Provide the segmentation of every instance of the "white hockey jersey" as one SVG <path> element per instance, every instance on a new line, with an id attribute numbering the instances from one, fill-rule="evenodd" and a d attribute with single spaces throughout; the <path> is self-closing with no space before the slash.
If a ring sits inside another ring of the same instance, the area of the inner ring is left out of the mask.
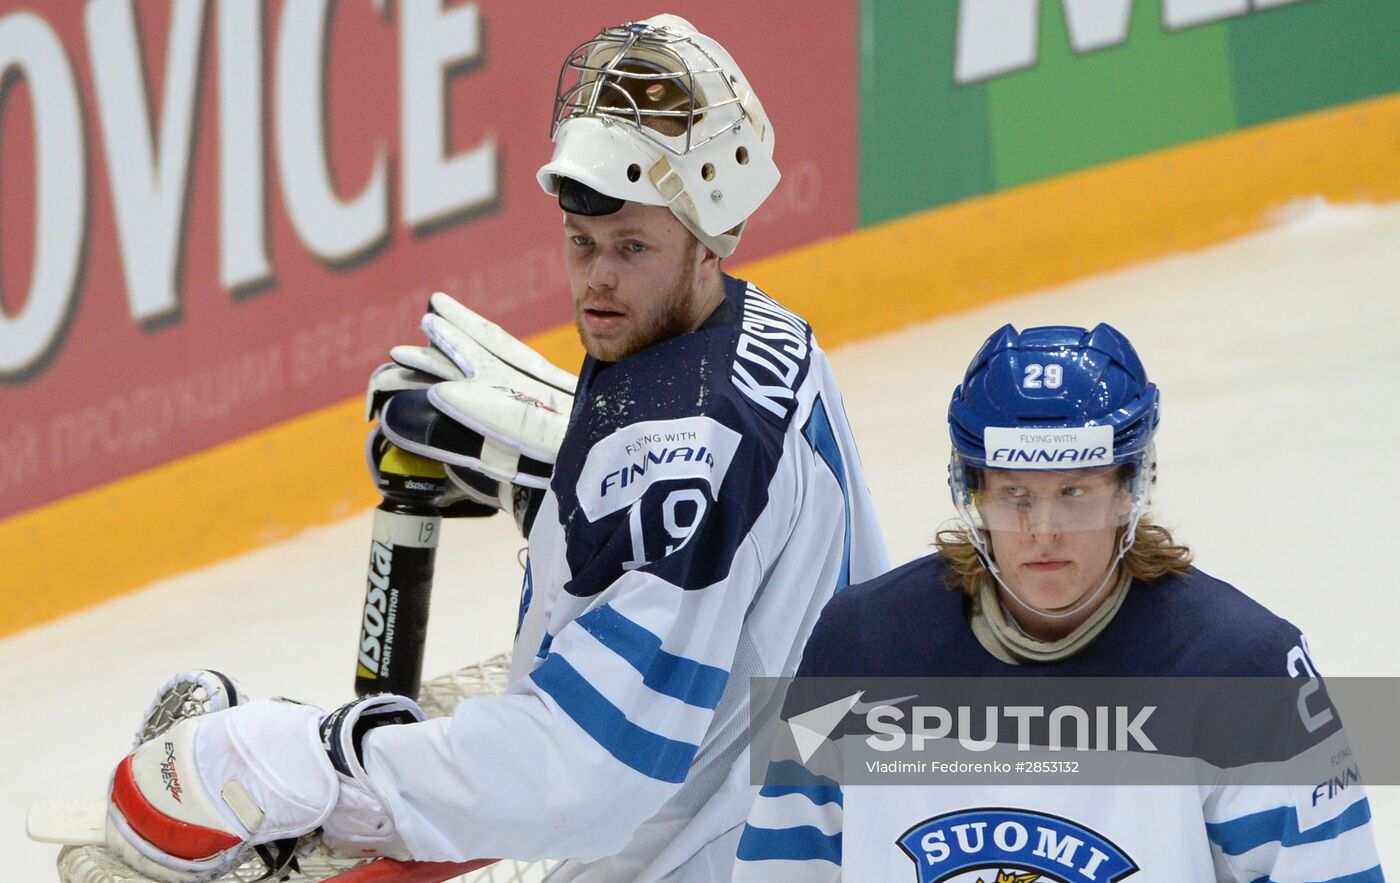
<path id="1" fill-rule="evenodd" d="M 433 861 L 479 857 L 567 859 L 551 881 L 709 881 L 729 878 L 738 838 L 757 788 L 750 784 L 747 753 L 748 677 L 791 675 L 823 604 L 844 586 L 887 570 L 887 558 L 836 383 L 806 323 L 748 284 L 727 277 L 725 302 L 699 330 L 655 345 L 613 364 L 585 360 L 576 402 L 551 485 L 532 530 L 509 688 L 502 696 L 466 700 L 449 719 L 371 731 L 364 743 L 365 763 L 414 858 Z"/>
<path id="2" fill-rule="evenodd" d="M 1225 776 L 1208 785 L 1079 785 L 1059 787 L 1004 785 L 840 785 L 788 759 L 773 765 L 741 839 L 734 880 L 749 883 L 840 881 L 847 883 L 1113 883 L 1383 883 L 1368 800 L 1339 722 L 1329 716 L 1315 743 L 1297 755 L 1315 777 L 1302 784 L 1229 784 Z M 980 645 L 969 625 L 961 593 L 947 585 L 940 556 L 931 554 L 845 591 L 828 605 L 808 644 L 798 675 L 802 677 L 985 677 L 1300 678 L 1320 686 L 1299 631 L 1232 587 L 1197 570 L 1145 584 L 1134 582 L 1115 616 L 1093 642 L 1069 659 L 1043 665 L 1016 665 L 999 660 Z M 1246 735 L 1256 720 L 1210 720 L 1206 725 Z"/>

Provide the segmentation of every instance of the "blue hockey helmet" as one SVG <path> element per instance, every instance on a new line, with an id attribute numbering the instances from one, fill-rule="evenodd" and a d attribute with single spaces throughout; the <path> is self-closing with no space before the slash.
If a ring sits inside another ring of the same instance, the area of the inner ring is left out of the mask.
<path id="1" fill-rule="evenodd" d="M 1102 323 L 1091 330 L 1070 326 L 1034 327 L 1018 333 L 1009 323 L 989 337 L 970 363 L 962 383 L 954 391 L 948 414 L 952 446 L 958 458 L 967 466 L 1015 469 L 1068 469 L 1138 462 L 1151 445 L 1159 419 L 1159 397 L 1131 343 L 1117 329 Z M 1054 433 L 1027 434 L 1025 430 L 1062 430 Z"/>
<path id="2" fill-rule="evenodd" d="M 1006 583 L 991 552 L 988 531 L 1062 531 L 1118 529 L 1116 565 L 1135 541 L 1137 525 L 1149 509 L 1155 478 L 1154 436 L 1159 420 L 1159 394 L 1129 341 L 1113 327 L 1103 323 L 1090 330 L 1069 326 L 1034 327 L 1020 332 L 1008 324 L 989 337 L 973 359 L 949 406 L 949 423 L 952 445 L 948 482 L 956 509 L 989 572 L 1019 604 L 1035 610 Z M 1044 470 L 1054 486 L 1053 473 L 1066 473 L 1062 492 L 1038 502 L 1027 489 L 1012 485 L 1007 498 L 983 498 L 985 470 Z M 1099 469 L 1119 467 L 1117 480 L 1107 485 L 1082 483 L 1080 470 Z M 1100 595 L 1115 568 L 1110 566 L 1098 588 L 1088 594 L 1071 610 L 1046 615 L 1066 618 Z"/>

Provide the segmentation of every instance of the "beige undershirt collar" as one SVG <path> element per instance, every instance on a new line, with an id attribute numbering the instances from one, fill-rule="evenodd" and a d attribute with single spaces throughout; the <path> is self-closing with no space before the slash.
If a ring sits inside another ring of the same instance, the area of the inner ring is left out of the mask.
<path id="1" fill-rule="evenodd" d="M 1060 661 L 1078 654 L 1104 630 L 1122 605 L 1132 578 L 1124 573 L 1102 605 L 1083 623 L 1071 633 L 1056 641 L 1044 641 L 1027 635 L 1006 612 L 998 597 L 991 579 L 984 579 L 971 607 L 970 624 L 979 643 L 997 659 L 1010 664 L 1040 664 Z"/>

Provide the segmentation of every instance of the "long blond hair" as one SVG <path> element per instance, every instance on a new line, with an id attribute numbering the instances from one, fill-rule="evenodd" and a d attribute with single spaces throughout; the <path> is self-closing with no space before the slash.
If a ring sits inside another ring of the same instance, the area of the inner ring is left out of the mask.
<path id="1" fill-rule="evenodd" d="M 1194 556 L 1187 546 L 1177 543 L 1168 529 L 1144 519 L 1137 524 L 1132 545 L 1122 559 L 1121 565 L 1133 579 L 1148 582 L 1170 575 L 1181 575 L 1187 572 Z M 947 564 L 946 579 L 950 585 L 961 589 L 967 596 L 975 596 L 982 582 L 991 578 L 965 524 L 958 524 L 938 530 L 934 544 Z"/>

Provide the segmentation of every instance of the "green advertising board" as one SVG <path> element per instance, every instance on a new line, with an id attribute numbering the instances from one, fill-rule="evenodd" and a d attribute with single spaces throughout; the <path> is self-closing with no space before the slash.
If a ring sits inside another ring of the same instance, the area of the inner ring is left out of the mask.
<path id="1" fill-rule="evenodd" d="M 1286 118 L 1400 90 L 1400 0 L 960 0 L 865 0 L 862 9 L 860 224 L 870 224 L 968 198 Z"/>

